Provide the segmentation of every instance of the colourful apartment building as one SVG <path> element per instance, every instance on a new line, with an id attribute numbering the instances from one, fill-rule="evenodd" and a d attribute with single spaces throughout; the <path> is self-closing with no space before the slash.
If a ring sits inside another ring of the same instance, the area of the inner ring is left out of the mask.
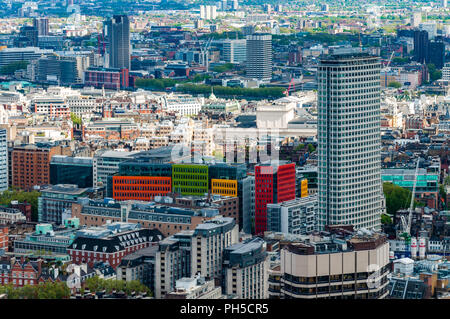
<path id="1" fill-rule="evenodd" d="M 172 164 L 172 186 L 173 192 L 182 194 L 183 195 L 203 195 L 209 192 L 208 173 L 208 165 L 182 164 Z"/>
<path id="2" fill-rule="evenodd" d="M 154 196 L 162 196 L 172 191 L 172 181 L 171 177 L 149 176 L 113 176 L 113 198 L 116 200 L 138 200 L 149 201 L 153 200 Z"/>
<path id="3" fill-rule="evenodd" d="M 293 163 L 287 164 L 273 165 L 275 166 L 267 165 L 255 166 L 255 232 L 257 235 L 262 234 L 267 230 L 267 204 L 278 203 L 295 199 L 296 190 L 295 169 L 295 164 Z"/>
<path id="4" fill-rule="evenodd" d="M 216 194 L 224 196 L 230 196 L 237 197 L 238 195 L 238 182 L 237 180 L 217 179 L 211 179 L 211 192 L 212 194 Z"/>

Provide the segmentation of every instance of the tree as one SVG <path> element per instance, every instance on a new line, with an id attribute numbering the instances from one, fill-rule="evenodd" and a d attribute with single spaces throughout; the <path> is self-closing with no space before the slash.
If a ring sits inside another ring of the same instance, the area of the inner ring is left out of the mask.
<path id="1" fill-rule="evenodd" d="M 308 152 L 311 153 L 315 151 L 315 147 L 311 144 L 308 144 Z"/>
<path id="2" fill-rule="evenodd" d="M 384 224 L 392 224 L 392 220 L 390 216 L 386 214 L 382 214 L 381 217 L 381 223 Z"/>
<path id="3" fill-rule="evenodd" d="M 390 215 L 396 216 L 396 212 L 401 209 L 409 208 L 411 199 L 411 191 L 407 189 L 386 181 L 383 185 L 383 192 L 385 196 L 386 200 L 386 205 L 387 213 Z M 416 207 L 419 203 L 415 202 Z"/>
<path id="4" fill-rule="evenodd" d="M 432 82 L 441 78 L 442 76 L 442 72 L 436 69 L 436 66 L 432 63 L 431 63 L 427 64 L 427 65 L 430 77 L 430 81 Z"/>
<path id="5" fill-rule="evenodd" d="M 119 291 L 123 291 L 127 294 L 132 294 L 130 293 L 134 291 L 138 293 L 143 293 L 152 294 L 149 288 L 140 282 L 136 280 L 131 281 L 115 280 L 107 280 L 97 277 L 99 276 L 95 276 L 87 279 L 82 290 L 89 289 L 90 292 L 98 292 L 104 290 L 108 293 L 110 293 L 114 290 Z"/>
<path id="6" fill-rule="evenodd" d="M 32 218 L 31 216 L 32 221 L 38 221 L 38 199 L 41 194 L 40 192 L 36 191 L 24 192 L 26 191 L 10 189 L 3 192 L 0 196 L 0 205 L 8 206 L 12 202 L 10 201 L 16 200 L 20 202 L 26 202 L 31 204 L 32 210 Z"/>
<path id="7" fill-rule="evenodd" d="M 71 112 L 70 114 L 72 122 L 74 123 L 72 124 L 76 124 L 81 125 L 82 123 L 82 118 L 78 116 L 74 113 Z"/>
<path id="8" fill-rule="evenodd" d="M 13 62 L 9 64 L 5 65 L 0 68 L 0 74 L 5 75 L 12 75 L 18 70 L 26 69 L 29 62 L 25 61 L 16 61 L 18 62 Z"/>
<path id="9" fill-rule="evenodd" d="M 388 86 L 388 87 L 397 88 L 401 88 L 402 86 L 402 84 L 396 81 L 393 81 L 389 83 Z"/>
<path id="10" fill-rule="evenodd" d="M 294 150 L 297 151 L 302 150 L 303 149 L 305 145 L 304 144 L 300 144 L 296 146 Z"/>

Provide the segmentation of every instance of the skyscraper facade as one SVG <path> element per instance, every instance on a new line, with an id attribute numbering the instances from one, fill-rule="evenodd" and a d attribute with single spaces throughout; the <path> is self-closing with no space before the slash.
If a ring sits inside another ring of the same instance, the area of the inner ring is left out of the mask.
<path id="1" fill-rule="evenodd" d="M 318 228 L 322 230 L 326 225 L 341 224 L 354 225 L 355 229 L 366 228 L 374 228 L 378 230 L 381 224 L 380 218 L 382 201 L 381 175 L 380 108 L 380 63 L 378 58 L 364 53 L 348 53 L 350 54 L 331 55 L 321 59 L 318 70 L 318 113 L 319 171 L 318 175 L 319 183 L 319 203 Z"/>
<path id="2" fill-rule="evenodd" d="M 246 39 L 247 41 L 247 52 L 246 65 L 247 77 L 265 81 L 270 81 L 272 77 L 272 38 L 271 34 L 255 34 L 251 35 L 248 35 Z"/>
<path id="3" fill-rule="evenodd" d="M 38 31 L 38 35 L 41 36 L 45 36 L 49 35 L 49 23 L 48 18 L 34 18 L 33 21 L 33 27 Z"/>
<path id="4" fill-rule="evenodd" d="M 107 55 L 107 66 L 111 68 L 117 68 L 121 69 L 123 68 L 130 69 L 130 23 L 128 17 L 125 15 L 114 15 L 113 17 L 105 22 L 105 35 L 107 43 L 106 53 Z"/>
<path id="5" fill-rule="evenodd" d="M 414 33 L 414 56 L 416 61 L 420 63 L 424 63 L 427 58 L 428 48 L 428 32 L 424 30 L 415 30 Z"/>

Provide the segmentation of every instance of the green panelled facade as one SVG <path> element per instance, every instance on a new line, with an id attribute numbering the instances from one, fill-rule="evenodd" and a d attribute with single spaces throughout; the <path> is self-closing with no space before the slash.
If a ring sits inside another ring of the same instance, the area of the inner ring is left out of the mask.
<path id="1" fill-rule="evenodd" d="M 173 192 L 182 194 L 183 195 L 203 195 L 207 193 L 209 188 L 208 181 L 208 165 L 172 164 L 172 188 Z"/>

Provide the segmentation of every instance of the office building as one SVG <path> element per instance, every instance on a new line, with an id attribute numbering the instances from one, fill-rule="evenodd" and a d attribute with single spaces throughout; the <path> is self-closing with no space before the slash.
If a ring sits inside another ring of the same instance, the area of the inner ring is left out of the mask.
<path id="1" fill-rule="evenodd" d="M 203 277 L 198 276 L 191 278 L 186 277 L 176 280 L 175 290 L 166 295 L 166 299 L 223 299 L 221 287 L 216 287 L 214 281 L 215 280 L 207 280 Z"/>
<path id="2" fill-rule="evenodd" d="M 38 31 L 35 27 L 31 26 L 22 26 L 20 29 L 19 36 L 16 40 L 15 42 L 15 46 L 18 47 L 37 47 L 38 45 Z"/>
<path id="3" fill-rule="evenodd" d="M 166 236 L 171 236 L 183 230 L 193 230 L 199 224 L 219 214 L 219 207 L 212 205 L 201 207 L 183 207 L 180 205 L 174 206 L 164 205 L 164 203 L 149 202 L 131 201 L 116 202 L 109 199 L 99 200 L 90 200 L 86 198 L 80 200 L 72 205 L 72 216 L 79 218 L 81 225 L 92 226 L 100 226 L 108 222 L 124 222 L 141 224 L 143 228 L 157 229 Z"/>
<path id="4" fill-rule="evenodd" d="M 420 12 L 414 12 L 411 18 L 411 26 L 415 28 L 419 27 L 419 26 L 422 22 L 422 13 Z"/>
<path id="5" fill-rule="evenodd" d="M 428 50 L 428 42 L 429 36 L 427 31 L 422 30 L 415 30 L 414 33 L 414 57 L 417 62 L 421 63 L 425 63 L 427 58 Z"/>
<path id="6" fill-rule="evenodd" d="M 247 43 L 246 39 L 227 39 L 223 41 L 223 46 L 222 50 L 223 60 L 228 63 L 242 63 L 246 61 L 247 57 Z"/>
<path id="7" fill-rule="evenodd" d="M 420 24 L 419 25 L 419 29 L 428 33 L 428 39 L 433 40 L 437 35 L 437 23 L 433 21 L 431 22 L 424 22 Z"/>
<path id="8" fill-rule="evenodd" d="M 280 203 L 286 201 L 295 199 L 295 191 L 296 187 L 295 174 L 295 163 L 288 163 L 280 162 L 275 165 L 263 165 L 255 166 L 255 234 L 263 234 L 267 229 L 267 204 L 276 203 Z"/>
<path id="9" fill-rule="evenodd" d="M 42 50 L 36 47 L 25 47 L 23 48 L 7 48 L 0 50 L 0 67 L 7 65 L 12 63 L 21 61 L 30 62 L 39 58 L 43 55 L 50 54 L 54 51 L 50 50 Z"/>
<path id="10" fill-rule="evenodd" d="M 442 79 L 445 81 L 450 81 L 450 62 L 447 62 L 444 65 L 443 69 L 442 67 Z"/>
<path id="11" fill-rule="evenodd" d="M 428 46 L 428 50 L 427 63 L 434 64 L 436 68 L 437 69 L 441 69 L 444 67 L 445 61 L 445 44 L 441 39 L 435 38 L 437 39 L 433 41 L 429 41 Z"/>
<path id="12" fill-rule="evenodd" d="M 54 55 L 48 55 L 50 56 L 39 58 L 36 62 L 36 80 L 40 82 L 47 82 L 56 83 L 60 85 L 69 85 L 77 83 L 79 79 L 77 69 L 77 64 L 76 60 L 62 57 Z"/>
<path id="13" fill-rule="evenodd" d="M 139 224 L 134 224 L 118 222 L 107 224 L 101 227 L 81 229 L 76 232 L 76 237 L 67 249 L 68 253 L 71 257 L 72 262 L 76 264 L 87 263 L 89 267 L 93 267 L 96 262 L 107 262 L 112 268 L 116 269 L 121 263 L 124 257 L 136 251 L 152 246 L 157 245 L 163 238 L 162 234 L 156 229 L 142 229 Z"/>
<path id="14" fill-rule="evenodd" d="M 284 246 L 281 250 L 281 298 L 286 299 L 384 299 L 389 293 L 387 288 L 389 283 L 388 277 L 390 265 L 389 258 L 389 244 L 384 235 L 367 231 L 353 234 L 349 229 L 331 233 L 336 235 L 332 237 L 317 237 L 313 240 L 308 237 L 303 240 L 294 240 Z"/>
<path id="15" fill-rule="evenodd" d="M 22 223 L 26 221 L 26 216 L 19 210 L 14 208 L 10 208 L 2 206 L 0 206 L 0 224 L 4 224 L 8 225 L 9 224 Z"/>
<path id="16" fill-rule="evenodd" d="M 246 71 L 247 77 L 269 82 L 272 77 L 272 35 L 268 34 L 254 34 L 246 36 Z"/>
<path id="17" fill-rule="evenodd" d="M 7 134 L 7 130 L 5 129 L 0 129 L 0 193 L 8 189 L 8 153 Z"/>
<path id="18" fill-rule="evenodd" d="M 73 203 L 76 203 L 78 198 L 87 196 L 87 188 L 78 188 L 77 185 L 64 184 L 60 184 L 41 190 L 41 195 L 38 199 L 38 221 L 41 223 L 54 223 L 59 225 L 62 224 L 65 218 L 66 211 L 71 209 Z M 67 215 L 67 217 L 71 217 L 71 215 Z"/>
<path id="19" fill-rule="evenodd" d="M 37 224 L 34 232 L 25 234 L 25 236 L 16 238 L 14 241 L 14 253 L 33 253 L 36 255 L 55 255 L 62 256 L 67 255 L 67 249 L 75 238 L 75 234 L 80 222 L 76 219 L 68 219 L 66 223 L 70 222 L 70 227 L 66 227 L 62 229 L 54 229 L 52 225 L 47 223 Z"/>
<path id="20" fill-rule="evenodd" d="M 307 197 L 299 198 L 292 200 L 274 204 L 267 204 L 267 230 L 274 232 L 281 232 L 285 234 L 293 234 L 304 235 L 309 234 L 316 230 L 316 221 L 318 209 L 317 195 L 312 195 Z"/>
<path id="21" fill-rule="evenodd" d="M 381 167 L 380 154 L 381 150 L 380 133 L 380 65 L 379 58 L 363 53 L 350 53 L 339 55 L 331 55 L 321 59 L 318 68 L 318 155 L 319 206 L 318 223 L 319 230 L 323 230 L 326 225 L 340 224 L 354 225 L 357 230 L 362 227 L 380 229 L 381 224 L 382 198 Z"/>
<path id="22" fill-rule="evenodd" d="M 223 252 L 225 248 L 234 244 L 238 243 L 239 237 L 239 233 L 238 226 L 233 218 L 227 217 L 216 217 L 216 218 L 206 221 L 196 227 L 192 235 L 191 250 L 191 274 L 199 274 L 204 277 L 211 278 L 221 278 L 222 274 Z"/>
<path id="23" fill-rule="evenodd" d="M 131 45 L 130 40 L 130 23 L 127 15 L 115 15 L 106 21 L 104 30 L 107 43 L 106 51 L 107 59 L 107 67 L 111 68 L 126 69 L 130 70 L 130 49 Z"/>
<path id="24" fill-rule="evenodd" d="M 155 283 L 155 270 L 156 254 L 158 250 L 158 246 L 151 246 L 146 248 L 140 249 L 122 258 L 120 265 L 116 269 L 116 280 L 133 281 L 138 281 L 149 288 L 152 291 L 154 291 Z"/>
<path id="25" fill-rule="evenodd" d="M 206 20 L 213 20 L 217 18 L 217 8 L 216 6 L 206 5 L 201 5 L 200 8 L 200 18 Z"/>
<path id="26" fill-rule="evenodd" d="M 36 185 L 46 185 L 50 184 L 50 162 L 53 155 L 59 155 L 63 152 L 61 146 L 49 144 L 38 144 L 34 145 L 30 144 L 28 145 L 16 146 L 11 149 L 11 159 L 10 163 L 12 176 L 12 186 L 22 189 L 30 189 Z"/>
<path id="27" fill-rule="evenodd" d="M 110 184 L 111 192 L 108 192 L 108 177 L 116 174 L 119 170 L 119 164 L 131 158 L 136 152 L 119 151 L 101 150 L 94 155 L 93 162 L 93 175 L 94 187 L 107 186 L 107 192 L 109 197 L 112 192 L 112 186 Z"/>
<path id="28" fill-rule="evenodd" d="M 61 184 L 74 184 L 81 188 L 93 187 L 93 159 L 89 157 L 74 157 L 66 156 L 56 155 L 52 157 L 50 164 L 50 182 L 52 185 Z"/>
<path id="29" fill-rule="evenodd" d="M 84 82 L 85 86 L 91 86 L 98 89 L 118 90 L 121 88 L 125 88 L 129 87 L 129 73 L 128 69 L 122 68 L 109 68 L 93 67 L 89 67 L 84 73 Z"/>
<path id="30" fill-rule="evenodd" d="M 48 18 L 44 18 L 34 18 L 33 21 L 33 27 L 38 31 L 38 35 L 41 36 L 48 36 L 49 34 L 49 23 Z"/>
<path id="31" fill-rule="evenodd" d="M 209 192 L 208 173 L 208 165 L 184 164 L 172 164 L 172 191 L 179 194 L 184 195 L 204 195 Z"/>
<path id="32" fill-rule="evenodd" d="M 229 247 L 225 248 L 223 260 L 223 285 L 224 293 L 228 295 L 235 295 L 240 299 L 268 299 L 268 281 L 269 259 L 267 254 L 264 240 L 258 237 L 239 243 L 235 244 Z"/>
<path id="33" fill-rule="evenodd" d="M 177 280 L 186 277 L 191 277 L 191 251 L 192 231 L 184 231 L 178 233 L 159 242 L 155 265 L 155 287 L 154 294 L 155 298 L 159 299 L 163 298 L 168 294 L 175 290 Z"/>

